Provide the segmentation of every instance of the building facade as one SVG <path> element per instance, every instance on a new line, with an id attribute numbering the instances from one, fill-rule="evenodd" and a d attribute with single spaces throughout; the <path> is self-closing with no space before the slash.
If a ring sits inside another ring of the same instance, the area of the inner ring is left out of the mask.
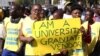
<path id="1" fill-rule="evenodd" d="M 9 6 L 9 2 L 14 2 L 16 0 L 0 0 L 0 7 L 5 7 Z"/>

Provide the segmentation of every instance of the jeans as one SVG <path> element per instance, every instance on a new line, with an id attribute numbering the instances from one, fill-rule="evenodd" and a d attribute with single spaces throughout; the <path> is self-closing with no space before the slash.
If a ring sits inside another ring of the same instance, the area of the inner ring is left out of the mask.
<path id="1" fill-rule="evenodd" d="M 18 56 L 16 52 L 14 52 L 4 49 L 2 53 L 2 56 Z"/>

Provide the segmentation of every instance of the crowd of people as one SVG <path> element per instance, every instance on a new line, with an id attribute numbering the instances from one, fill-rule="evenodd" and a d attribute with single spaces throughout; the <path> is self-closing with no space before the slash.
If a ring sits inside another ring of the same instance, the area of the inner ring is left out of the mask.
<path id="1" fill-rule="evenodd" d="M 2 50 L 1 52 L 1 56 L 42 56 L 40 55 L 34 55 L 34 53 L 32 52 L 34 52 L 33 48 L 35 48 L 31 45 L 34 41 L 34 38 L 32 34 L 32 27 L 30 27 L 34 24 L 33 23 L 37 21 L 50 20 L 66 19 L 75 18 L 80 18 L 81 24 L 80 30 L 82 33 L 82 43 L 83 41 L 82 45 L 83 45 L 82 49 L 68 50 L 66 48 L 61 50 L 59 54 L 55 54 L 53 55 L 46 53 L 48 54 L 44 54 L 44 56 L 91 56 L 92 51 L 93 52 L 96 45 L 97 41 L 99 41 L 100 33 L 100 4 L 96 4 L 92 7 L 87 7 L 85 8 L 80 5 L 81 4 L 76 4 L 68 3 L 65 7 L 64 9 L 60 9 L 55 6 L 53 6 L 49 8 L 44 9 L 40 4 L 33 4 L 30 9 L 30 7 L 27 7 L 21 6 L 15 3 L 11 8 L 9 7 L 10 8 L 5 10 L 2 8 L 0 8 L 0 40 L 2 41 L 0 49 Z M 27 50 L 31 49 L 30 50 L 30 51 Z"/>

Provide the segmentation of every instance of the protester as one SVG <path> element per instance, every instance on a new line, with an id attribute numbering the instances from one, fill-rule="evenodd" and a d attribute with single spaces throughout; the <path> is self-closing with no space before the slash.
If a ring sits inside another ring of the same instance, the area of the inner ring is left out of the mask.
<path id="1" fill-rule="evenodd" d="M 3 11 L 0 7 L 0 55 L 2 52 L 4 42 L 5 32 L 3 19 L 4 13 L 3 15 Z"/>
<path id="2" fill-rule="evenodd" d="M 64 19 L 71 18 L 71 9 L 72 3 L 67 3 L 69 4 L 65 5 L 64 9 L 64 13 L 63 17 Z"/>
<path id="3" fill-rule="evenodd" d="M 68 15 L 71 15 L 71 9 L 72 3 L 69 3 L 65 5 L 64 9 L 64 13 Z"/>
<path id="4" fill-rule="evenodd" d="M 32 34 L 32 29 L 33 23 L 35 23 L 37 21 L 41 20 L 40 14 L 42 9 L 41 5 L 39 4 L 34 4 L 32 7 L 30 16 L 27 16 L 24 20 L 22 24 L 22 26 L 20 32 L 20 40 L 24 43 L 26 43 L 25 54 L 25 56 L 36 56 L 34 53 L 34 49 L 33 42 L 35 45 L 36 43 L 34 43 L 34 37 Z"/>
<path id="5" fill-rule="evenodd" d="M 71 8 L 71 14 L 73 18 L 77 18 L 81 17 L 81 15 L 82 11 L 83 11 L 81 6 L 77 4 L 73 4 Z"/>
<path id="6" fill-rule="evenodd" d="M 86 10 L 86 17 L 87 21 L 82 24 L 82 27 L 83 31 L 82 29 L 83 34 L 83 38 L 84 44 L 83 43 L 85 55 L 88 55 L 92 53 L 96 44 L 98 39 L 100 35 L 99 36 L 100 32 L 99 33 L 100 29 L 100 23 L 95 21 L 93 18 L 94 12 L 92 10 L 88 10 L 87 12 Z"/>
<path id="7" fill-rule="evenodd" d="M 61 9 L 56 10 L 53 14 L 53 19 L 52 20 L 64 19 L 63 18 L 64 11 Z M 55 56 L 68 56 L 68 50 L 66 48 L 62 48 L 60 51 L 60 53 L 52 55 Z"/>
<path id="8" fill-rule="evenodd" d="M 56 10 L 53 14 L 53 19 L 56 19 L 54 20 L 58 19 L 62 19 L 63 17 L 63 13 L 64 13 L 62 9 L 60 9 Z"/>
<path id="9" fill-rule="evenodd" d="M 46 13 L 46 12 L 43 8 L 40 14 L 41 20 L 47 20 Z"/>
<path id="10" fill-rule="evenodd" d="M 81 15 L 82 11 L 83 11 L 81 6 L 77 4 L 74 4 L 73 6 L 72 4 L 71 11 L 72 18 L 81 18 Z M 83 48 L 79 49 L 77 49 L 69 50 L 69 56 L 84 56 Z M 80 20 L 81 22 L 81 19 Z"/>
<path id="11" fill-rule="evenodd" d="M 14 4 L 13 12 L 12 10 L 11 17 L 7 17 L 9 18 L 9 21 L 6 21 L 5 28 L 6 33 L 5 40 L 4 48 L 3 49 L 2 56 L 19 56 L 18 53 L 20 51 L 21 45 L 20 47 L 19 34 L 19 30 L 21 26 L 22 20 L 20 17 L 20 6 L 16 4 L 15 6 Z M 4 22 L 5 22 L 5 21 L 4 20 Z"/>
<path id="12" fill-rule="evenodd" d="M 49 20 L 50 20 L 54 17 L 52 16 L 55 11 L 58 10 L 58 7 L 54 6 L 49 9 L 50 13 Z"/>

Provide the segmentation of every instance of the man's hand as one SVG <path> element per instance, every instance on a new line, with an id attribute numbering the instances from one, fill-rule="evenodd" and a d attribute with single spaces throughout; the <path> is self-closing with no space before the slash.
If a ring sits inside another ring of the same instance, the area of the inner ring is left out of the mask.
<path id="1" fill-rule="evenodd" d="M 83 25 L 80 29 L 80 30 L 83 34 L 86 33 L 84 28 Z"/>
<path id="2" fill-rule="evenodd" d="M 27 43 L 31 43 L 34 39 L 33 37 L 27 37 Z"/>
<path id="3" fill-rule="evenodd" d="M 61 52 L 62 55 L 66 55 L 67 56 L 68 54 L 68 50 L 66 49 L 62 49 Z"/>

